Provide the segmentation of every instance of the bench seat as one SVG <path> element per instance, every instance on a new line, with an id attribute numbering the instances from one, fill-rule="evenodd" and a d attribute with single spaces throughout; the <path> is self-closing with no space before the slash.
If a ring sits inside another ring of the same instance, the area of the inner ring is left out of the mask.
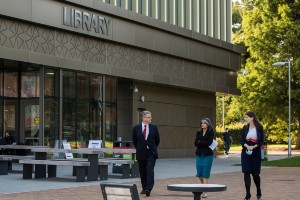
<path id="1" fill-rule="evenodd" d="M 7 159 L 16 160 L 30 159 L 34 159 L 36 157 L 33 155 L 24 156 L 20 155 L 0 155 L 0 159 L 7 158 Z"/>
<path id="2" fill-rule="evenodd" d="M 130 165 L 133 164 L 134 164 L 134 162 L 133 160 L 119 159 L 112 159 L 106 158 L 108 159 L 100 159 L 98 160 L 99 172 L 100 180 L 107 180 L 108 178 L 108 165 L 115 164 L 121 164 L 123 168 L 122 178 L 130 178 Z"/>
<path id="3" fill-rule="evenodd" d="M 6 162 L 5 166 L 0 167 L 2 168 L 0 169 L 3 170 L 3 167 L 7 168 L 6 167 L 6 164 L 8 165 L 8 169 L 6 170 L 11 171 L 12 169 L 12 162 L 14 162 L 18 163 L 19 160 L 24 159 L 34 159 L 34 156 L 33 155 L 29 156 L 15 155 L 0 155 L 0 161 L 2 162 Z M 3 163 L 1 164 L 4 165 Z"/>
<path id="4" fill-rule="evenodd" d="M 12 158 L 8 157 L 0 157 L 0 175 L 8 175 L 9 166 L 9 162 L 13 161 L 12 160 Z"/>
<path id="5" fill-rule="evenodd" d="M 48 171 L 48 178 L 55 177 L 56 177 L 56 169 L 58 165 L 70 166 L 74 166 L 76 170 L 76 181 L 79 182 L 84 182 L 85 180 L 85 171 L 86 167 L 90 166 L 90 163 L 85 161 L 64 160 L 63 160 L 19 160 L 19 163 L 23 164 L 23 179 L 32 179 L 32 173 L 33 165 L 47 165 Z M 35 178 L 45 178 L 45 175 L 36 171 L 35 174 Z"/>

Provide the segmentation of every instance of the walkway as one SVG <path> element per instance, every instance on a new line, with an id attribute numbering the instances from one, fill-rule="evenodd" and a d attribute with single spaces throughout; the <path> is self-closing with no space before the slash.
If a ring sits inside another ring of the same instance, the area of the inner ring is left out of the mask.
<path id="1" fill-rule="evenodd" d="M 40 199 L 51 200 L 56 199 L 60 200 L 99 199 L 103 199 L 99 186 L 100 181 L 95 182 L 75 183 L 74 179 L 70 179 L 69 170 L 65 169 L 62 173 L 66 173 L 64 179 L 52 179 L 47 181 L 43 180 L 22 180 L 22 175 L 19 173 L 11 173 L 9 176 L 0 176 L 0 200 L 31 200 Z M 177 183 L 199 183 L 198 179 L 194 177 L 195 171 L 194 159 L 159 159 L 156 168 L 156 180 L 155 187 L 152 192 L 150 198 L 140 194 L 140 199 L 169 200 L 184 200 L 193 199 L 193 194 L 186 192 L 176 192 L 167 190 L 167 185 Z M 220 156 L 214 160 L 212 175 L 209 183 L 227 184 L 227 192 L 209 193 L 208 199 L 212 200 L 223 199 L 228 200 L 243 199 L 245 192 L 243 181 L 243 175 L 240 171 L 240 166 L 231 166 L 239 163 L 239 154 L 230 154 L 230 157 Z M 263 199 L 298 199 L 300 184 L 300 168 L 268 168 L 264 167 L 261 174 L 262 180 L 262 187 Z M 108 182 L 129 182 L 137 184 L 139 191 L 141 190 L 139 179 L 129 179 L 125 180 L 112 178 Z M 281 151 L 281 155 L 274 156 L 270 155 L 270 160 L 286 157 Z M 255 187 L 252 183 L 252 195 L 255 196 Z"/>

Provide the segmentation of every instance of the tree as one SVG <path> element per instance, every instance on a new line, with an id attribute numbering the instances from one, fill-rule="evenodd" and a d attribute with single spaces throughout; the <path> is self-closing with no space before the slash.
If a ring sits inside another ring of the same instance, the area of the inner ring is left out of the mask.
<path id="1" fill-rule="evenodd" d="M 292 78 L 291 82 L 292 96 L 292 135 L 296 136 L 297 129 L 297 137 L 293 137 L 296 142 L 296 147 L 300 149 L 300 130 L 299 126 L 300 102 L 300 78 L 299 67 L 300 59 L 299 55 L 300 39 L 300 32 L 298 31 L 300 27 L 300 4 L 299 0 L 261 0 L 251 1 L 243 1 L 243 6 L 239 7 L 243 19 L 240 29 L 233 36 L 233 42 L 243 46 L 247 49 L 247 54 L 244 56 L 245 60 L 244 68 L 250 73 L 246 76 L 238 75 L 238 86 L 243 94 L 239 97 L 233 97 L 231 103 L 228 107 L 227 117 L 234 121 L 241 117 L 239 113 L 244 113 L 248 110 L 252 110 L 256 112 L 263 123 L 266 130 L 268 140 L 278 142 L 286 142 L 288 136 L 287 132 L 288 122 L 288 80 L 287 71 L 284 67 L 280 68 L 276 68 L 272 67 L 272 63 L 279 61 L 284 61 L 291 60 L 293 64 L 292 67 Z"/>

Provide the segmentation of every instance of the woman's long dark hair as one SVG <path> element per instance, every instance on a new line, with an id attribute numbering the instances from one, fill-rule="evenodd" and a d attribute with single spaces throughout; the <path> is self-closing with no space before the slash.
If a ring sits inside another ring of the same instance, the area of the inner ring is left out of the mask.
<path id="1" fill-rule="evenodd" d="M 263 127 L 257 118 L 254 112 L 253 111 L 249 111 L 245 114 L 248 116 L 252 118 L 253 118 L 253 122 L 256 128 L 259 129 L 263 129 Z"/>

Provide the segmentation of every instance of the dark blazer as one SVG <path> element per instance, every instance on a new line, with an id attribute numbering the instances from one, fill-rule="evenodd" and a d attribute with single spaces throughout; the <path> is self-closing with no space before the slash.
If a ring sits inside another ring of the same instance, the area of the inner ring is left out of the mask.
<path id="1" fill-rule="evenodd" d="M 257 133 L 257 143 L 258 147 L 256 148 L 254 148 L 253 153 L 257 153 L 260 152 L 260 148 L 264 143 L 264 131 L 262 127 L 260 128 L 256 127 Z M 247 143 L 246 139 L 249 129 L 249 125 L 245 125 L 242 130 L 242 134 L 241 137 L 240 142 L 243 148 L 242 152 L 243 151 L 247 151 L 245 150 L 248 148 L 244 147 L 245 142 L 246 143 Z"/>
<path id="2" fill-rule="evenodd" d="M 203 154 L 204 156 L 208 156 L 213 155 L 213 151 L 208 147 L 212 144 L 214 136 L 214 131 L 212 129 L 207 132 L 206 133 L 203 137 L 203 134 L 202 129 L 200 130 L 198 130 L 196 136 L 194 143 L 194 144 L 197 148 L 195 153 L 197 156 L 201 156 Z"/>
<path id="3" fill-rule="evenodd" d="M 149 125 L 149 134 L 147 139 L 146 141 L 142 132 L 142 124 L 138 124 L 140 125 L 136 125 L 133 129 L 132 136 L 132 140 L 134 145 L 136 149 L 136 154 L 137 160 L 146 160 L 147 158 L 147 145 L 153 154 L 154 154 L 157 159 L 158 157 L 157 148 L 160 142 L 160 138 L 157 126 L 150 124 Z"/>

